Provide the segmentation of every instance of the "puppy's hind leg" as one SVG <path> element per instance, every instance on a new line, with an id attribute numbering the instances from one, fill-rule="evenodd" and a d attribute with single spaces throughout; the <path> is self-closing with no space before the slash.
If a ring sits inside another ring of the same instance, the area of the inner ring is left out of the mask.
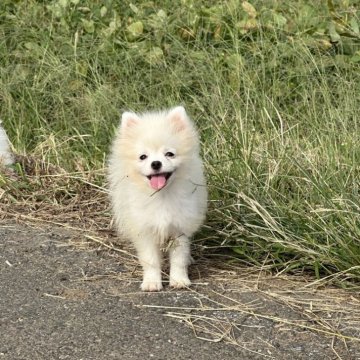
<path id="1" fill-rule="evenodd" d="M 176 288 L 181 288 L 188 287 L 191 283 L 188 276 L 188 267 L 191 263 L 190 248 L 190 241 L 184 234 L 175 239 L 169 251 L 170 263 L 170 286 Z"/>

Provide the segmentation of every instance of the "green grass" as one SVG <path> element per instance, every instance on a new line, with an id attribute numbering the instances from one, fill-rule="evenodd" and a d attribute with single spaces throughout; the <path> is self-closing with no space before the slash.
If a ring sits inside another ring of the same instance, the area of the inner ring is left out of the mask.
<path id="1" fill-rule="evenodd" d="M 285 271 L 309 270 L 320 276 L 340 273 L 347 279 L 360 279 L 360 207 L 359 199 L 360 167 L 360 54 L 359 9 L 354 1 L 322 2 L 315 7 L 306 1 L 251 1 L 253 7 L 236 0 L 225 2 L 184 0 L 176 3 L 170 1 L 134 2 L 60 0 L 43 3 L 31 0 L 16 2 L 4 0 L 0 5 L 0 115 L 17 152 L 62 168 L 70 174 L 77 172 L 95 172 L 94 183 L 104 184 L 103 170 L 110 141 L 122 110 L 138 111 L 184 104 L 200 129 L 210 193 L 208 222 L 203 234 L 209 246 L 231 247 L 239 258 L 249 263 Z M 68 189 L 68 196 L 76 196 L 75 189 Z"/>

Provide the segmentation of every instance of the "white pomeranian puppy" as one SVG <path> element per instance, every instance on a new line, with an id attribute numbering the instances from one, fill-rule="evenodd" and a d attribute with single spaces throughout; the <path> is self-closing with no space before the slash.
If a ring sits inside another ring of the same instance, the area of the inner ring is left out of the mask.
<path id="1" fill-rule="evenodd" d="M 161 265 L 163 252 L 168 251 L 170 260 L 170 286 L 177 288 L 188 287 L 191 283 L 188 276 L 188 266 L 191 262 L 190 249 L 190 237 L 199 229 L 205 218 L 207 198 L 207 192 L 202 163 L 199 153 L 199 142 L 197 133 L 184 108 L 180 106 L 166 111 L 144 113 L 140 115 L 130 112 L 123 113 L 121 122 L 112 146 L 108 168 L 110 194 L 116 225 L 120 235 L 131 240 L 136 248 L 139 260 L 143 268 L 143 281 L 140 288 L 144 291 L 157 291 L 162 289 Z"/>

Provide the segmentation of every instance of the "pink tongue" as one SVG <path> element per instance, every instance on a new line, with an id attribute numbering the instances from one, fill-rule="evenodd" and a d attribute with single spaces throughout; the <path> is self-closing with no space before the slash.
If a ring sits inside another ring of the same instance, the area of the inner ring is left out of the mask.
<path id="1" fill-rule="evenodd" d="M 166 179 L 164 175 L 160 174 L 161 175 L 153 175 L 150 180 L 150 184 L 153 189 L 158 190 L 164 187 L 166 183 Z"/>

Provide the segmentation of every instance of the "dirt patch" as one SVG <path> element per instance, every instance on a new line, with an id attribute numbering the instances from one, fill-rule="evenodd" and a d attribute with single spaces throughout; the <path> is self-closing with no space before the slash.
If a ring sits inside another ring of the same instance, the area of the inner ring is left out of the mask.
<path id="1" fill-rule="evenodd" d="M 191 269 L 191 277 L 194 284 L 189 290 L 177 291 L 167 288 L 163 292 L 147 294 L 139 291 L 141 273 L 130 250 L 105 244 L 95 236 L 61 228 L 33 227 L 3 222 L 0 226 L 0 359 L 191 359 L 210 359 L 218 357 L 224 359 L 360 359 L 360 297 L 358 293 L 323 287 L 292 277 L 271 277 L 254 270 L 236 267 L 224 260 L 221 264 L 210 258 L 199 259 Z"/>

